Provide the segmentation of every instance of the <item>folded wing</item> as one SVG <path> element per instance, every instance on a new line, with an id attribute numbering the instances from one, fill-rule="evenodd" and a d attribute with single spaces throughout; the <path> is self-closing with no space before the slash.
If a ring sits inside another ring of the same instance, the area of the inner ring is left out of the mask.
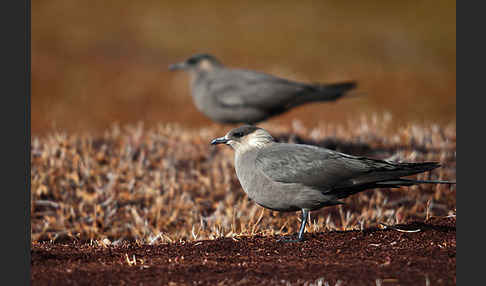
<path id="1" fill-rule="evenodd" d="M 360 186 L 364 188 L 379 187 L 376 183 L 381 182 L 381 186 L 393 186 L 382 182 L 389 182 L 404 176 L 412 175 L 436 168 L 440 165 L 434 162 L 416 163 L 395 163 L 362 157 L 348 155 L 331 150 L 308 145 L 288 144 L 274 144 L 266 148 L 262 149 L 259 153 L 256 159 L 256 165 L 262 172 L 273 180 L 284 183 L 296 183 L 322 190 L 324 192 L 339 189 L 361 189 Z"/>

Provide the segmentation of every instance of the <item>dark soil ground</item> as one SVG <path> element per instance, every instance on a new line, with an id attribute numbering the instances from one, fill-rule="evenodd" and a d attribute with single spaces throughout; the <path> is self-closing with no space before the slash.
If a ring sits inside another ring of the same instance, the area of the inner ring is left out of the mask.
<path id="1" fill-rule="evenodd" d="M 367 229 L 363 231 L 337 231 L 307 234 L 307 240 L 301 243 L 281 243 L 276 241 L 276 237 L 245 237 L 151 245 L 123 242 L 116 245 L 95 245 L 78 241 L 60 243 L 38 242 L 33 243 L 31 253 L 31 272 L 32 285 L 239 285 L 456 285 L 456 217 L 442 218 L 432 218 L 424 222 L 410 222 L 405 225 L 398 225 L 399 229 Z M 402 231 L 419 229 L 416 233 Z"/>

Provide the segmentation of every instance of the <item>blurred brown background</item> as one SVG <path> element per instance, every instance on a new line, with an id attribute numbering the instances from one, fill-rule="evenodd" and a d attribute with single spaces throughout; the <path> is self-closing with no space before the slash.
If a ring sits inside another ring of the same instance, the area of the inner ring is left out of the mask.
<path id="1" fill-rule="evenodd" d="M 131 123 L 143 120 L 146 126 L 161 122 L 178 122 L 189 127 L 197 127 L 212 123 L 193 106 L 189 92 L 189 83 L 187 74 L 168 72 L 168 65 L 182 60 L 195 53 L 206 52 L 213 54 L 228 66 L 257 70 L 297 80 L 312 82 L 329 82 L 353 79 L 359 81 L 359 91 L 368 94 L 364 97 L 343 99 L 333 104 L 315 104 L 303 106 L 271 121 L 287 122 L 296 117 L 309 126 L 322 122 L 337 122 L 362 114 L 390 112 L 396 122 L 438 123 L 442 124 L 456 121 L 456 2 L 447 0 L 427 1 L 213 1 L 148 1 L 34 0 L 32 4 L 32 91 L 31 104 L 32 135 L 43 134 L 49 130 L 99 132 L 114 122 Z"/>

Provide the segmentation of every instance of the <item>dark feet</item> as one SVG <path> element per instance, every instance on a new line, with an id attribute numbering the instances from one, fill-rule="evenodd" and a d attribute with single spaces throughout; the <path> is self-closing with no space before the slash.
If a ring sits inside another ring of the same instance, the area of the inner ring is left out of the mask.
<path id="1" fill-rule="evenodd" d="M 292 239 L 288 237 L 283 237 L 277 240 L 277 242 L 300 242 L 304 241 L 304 237 L 305 225 L 306 225 L 308 216 L 309 210 L 306 209 L 302 209 L 301 225 L 300 228 L 297 239 Z"/>

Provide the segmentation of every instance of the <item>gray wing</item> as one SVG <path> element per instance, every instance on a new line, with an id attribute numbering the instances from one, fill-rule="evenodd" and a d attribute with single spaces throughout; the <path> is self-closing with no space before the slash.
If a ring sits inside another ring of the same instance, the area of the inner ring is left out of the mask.
<path id="1" fill-rule="evenodd" d="M 262 149 L 258 154 L 256 160 L 256 165 L 262 172 L 273 180 L 284 183 L 297 183 L 321 189 L 343 188 L 384 180 L 390 177 L 396 177 L 401 174 L 394 172 L 389 172 L 397 169 L 396 165 L 383 161 L 348 155 L 335 151 L 308 145 L 278 143 Z"/>
<path id="2" fill-rule="evenodd" d="M 307 85 L 293 82 L 267 74 L 245 70 L 235 69 L 222 69 L 221 71 L 213 72 L 208 74 L 206 79 L 208 92 L 215 96 L 216 100 L 222 105 L 235 107 L 240 106 L 251 106 L 264 109 L 273 109 L 276 105 L 281 106 L 295 98 L 301 92 L 310 88 Z"/>

